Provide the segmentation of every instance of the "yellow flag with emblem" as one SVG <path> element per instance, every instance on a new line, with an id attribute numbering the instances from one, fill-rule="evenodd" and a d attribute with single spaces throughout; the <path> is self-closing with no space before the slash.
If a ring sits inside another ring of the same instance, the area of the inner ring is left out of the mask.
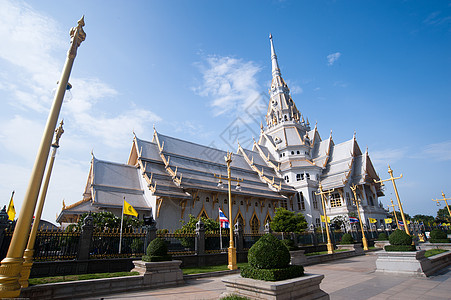
<path id="1" fill-rule="evenodd" d="M 128 203 L 124 200 L 124 214 L 136 216 L 134 217 L 138 217 L 138 213 L 137 212 L 133 207 L 133 206 Z"/>
<path id="2" fill-rule="evenodd" d="M 368 218 L 371 224 L 372 223 L 377 223 L 377 219 L 372 218 Z"/>
<path id="3" fill-rule="evenodd" d="M 393 222 L 392 218 L 386 218 L 385 220 L 384 218 L 385 224 L 391 224 Z"/>
<path id="4" fill-rule="evenodd" d="M 325 219 L 323 215 L 321 215 L 321 222 L 325 223 Z M 327 222 L 330 223 L 330 218 L 331 217 L 327 216 Z"/>
<path id="5" fill-rule="evenodd" d="M 8 207 L 7 212 L 9 220 L 13 221 L 15 218 L 16 213 L 13 201 L 13 197 L 15 192 L 13 190 L 11 197 Z"/>

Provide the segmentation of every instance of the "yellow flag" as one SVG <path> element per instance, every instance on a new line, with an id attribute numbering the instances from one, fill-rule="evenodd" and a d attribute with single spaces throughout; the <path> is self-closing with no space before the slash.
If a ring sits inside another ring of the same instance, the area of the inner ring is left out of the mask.
<path id="1" fill-rule="evenodd" d="M 325 223 L 325 219 L 323 215 L 321 215 L 321 222 Z M 327 216 L 327 222 L 330 223 L 330 218 L 331 217 Z"/>
<path id="2" fill-rule="evenodd" d="M 391 224 L 393 222 L 392 219 L 393 218 L 386 218 L 385 220 L 384 218 L 385 224 Z"/>
<path id="3" fill-rule="evenodd" d="M 132 206 L 124 200 L 124 214 L 136 216 L 134 217 L 138 217 L 138 213 L 137 212 L 133 207 L 134 206 Z"/>
<path id="4" fill-rule="evenodd" d="M 9 219 L 9 220 L 13 221 L 15 218 L 16 213 L 13 201 L 13 197 L 15 192 L 13 190 L 9 205 L 8 206 L 7 212 Z"/>
<path id="5" fill-rule="evenodd" d="M 368 218 L 371 224 L 372 223 L 377 223 L 377 220 L 373 218 Z"/>
<path id="6" fill-rule="evenodd" d="M 408 220 L 406 220 L 407 224 L 410 224 L 410 221 Z"/>

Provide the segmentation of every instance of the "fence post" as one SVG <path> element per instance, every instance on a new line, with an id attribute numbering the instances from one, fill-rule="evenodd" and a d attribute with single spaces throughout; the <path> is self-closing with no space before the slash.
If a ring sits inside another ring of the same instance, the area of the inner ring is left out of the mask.
<path id="1" fill-rule="evenodd" d="M 85 217 L 80 236 L 77 256 L 77 260 L 87 260 L 89 259 L 89 255 L 92 238 L 93 232 L 93 219 L 90 211 L 86 217 Z"/>
<path id="2" fill-rule="evenodd" d="M 5 245 L 4 240 L 5 242 L 5 231 L 8 226 L 8 219 L 9 219 L 8 215 L 6 211 L 6 204 L 0 212 L 0 255 L 7 252 L 9 245 Z"/>
<path id="3" fill-rule="evenodd" d="M 243 251 L 244 247 L 244 239 L 243 230 L 241 225 L 238 220 L 236 224 L 234 226 L 235 239 L 235 243 L 236 251 L 238 252 Z"/>
<path id="4" fill-rule="evenodd" d="M 153 218 L 152 215 L 150 216 L 145 216 L 143 217 L 144 221 L 144 226 L 146 234 L 145 236 L 144 247 L 144 253 L 147 254 L 147 248 L 149 244 L 152 240 L 156 239 L 157 236 L 156 231 L 156 222 Z"/>
<path id="5" fill-rule="evenodd" d="M 264 232 L 265 234 L 272 233 L 272 229 L 270 228 L 270 224 L 268 221 L 265 225 Z"/>
<path id="6" fill-rule="evenodd" d="M 318 241 L 317 237 L 315 233 L 315 227 L 312 223 L 309 227 L 309 230 L 308 230 L 311 236 L 312 242 L 313 245 L 316 246 L 318 245 Z"/>
<path id="7" fill-rule="evenodd" d="M 205 254 L 205 230 L 204 223 L 200 220 L 196 223 L 196 227 L 195 231 L 196 235 L 195 244 L 195 250 L 197 255 L 201 255 Z"/>
<path id="8" fill-rule="evenodd" d="M 297 233 L 293 232 L 292 234 L 291 232 L 291 237 L 294 243 L 294 247 L 298 247 L 298 237 Z"/>

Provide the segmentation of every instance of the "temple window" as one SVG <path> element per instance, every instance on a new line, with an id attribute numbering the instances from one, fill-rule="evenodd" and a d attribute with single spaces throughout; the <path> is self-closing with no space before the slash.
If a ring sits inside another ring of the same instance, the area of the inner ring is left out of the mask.
<path id="1" fill-rule="evenodd" d="M 318 203 L 317 198 L 314 191 L 312 191 L 312 199 L 313 207 L 314 209 L 318 209 Z"/>
<path id="2" fill-rule="evenodd" d="M 302 192 L 300 192 L 297 194 L 298 206 L 298 210 L 305 210 L 305 200 L 303 195 Z"/>
<path id="3" fill-rule="evenodd" d="M 245 203 L 241 200 L 240 203 L 241 206 Z"/>
<path id="4" fill-rule="evenodd" d="M 306 178 L 306 179 L 310 179 L 310 174 L 308 173 L 305 174 Z"/>
<path id="5" fill-rule="evenodd" d="M 297 151 L 297 154 L 300 154 L 300 151 Z"/>
<path id="6" fill-rule="evenodd" d="M 294 151 L 291 151 L 291 155 L 294 155 Z"/>
<path id="7" fill-rule="evenodd" d="M 335 193 L 330 196 L 330 203 L 331 207 L 337 207 L 342 206 L 340 194 L 339 196 L 339 193 Z"/>
<path id="8" fill-rule="evenodd" d="M 210 201 L 209 197 L 206 197 L 206 202 L 209 202 Z"/>
<path id="9" fill-rule="evenodd" d="M 228 203 L 227 199 L 224 199 L 223 203 L 226 204 Z"/>
<path id="10" fill-rule="evenodd" d="M 286 182 L 289 182 L 289 176 L 287 175 L 285 175 L 284 178 Z"/>

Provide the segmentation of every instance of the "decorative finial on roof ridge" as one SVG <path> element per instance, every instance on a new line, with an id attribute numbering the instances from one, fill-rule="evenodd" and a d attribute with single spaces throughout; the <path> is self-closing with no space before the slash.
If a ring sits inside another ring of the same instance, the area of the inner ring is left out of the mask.
<path id="1" fill-rule="evenodd" d="M 356 139 L 356 130 L 354 130 L 353 137 L 353 139 Z"/>
<path id="2" fill-rule="evenodd" d="M 93 150 L 93 147 L 91 150 L 91 154 L 92 158 L 96 158 L 95 157 Z"/>
<path id="3" fill-rule="evenodd" d="M 315 123 L 315 127 L 313 128 L 317 129 L 317 125 L 318 121 L 316 119 Z"/>
<path id="4" fill-rule="evenodd" d="M 269 37 L 271 40 L 272 38 L 272 34 L 270 32 Z"/>
<path id="5" fill-rule="evenodd" d="M 332 138 L 332 132 L 333 132 L 331 128 L 330 134 L 330 138 Z"/>
<path id="6" fill-rule="evenodd" d="M 307 120 L 306 125 L 310 125 L 308 117 L 307 116 Z"/>

